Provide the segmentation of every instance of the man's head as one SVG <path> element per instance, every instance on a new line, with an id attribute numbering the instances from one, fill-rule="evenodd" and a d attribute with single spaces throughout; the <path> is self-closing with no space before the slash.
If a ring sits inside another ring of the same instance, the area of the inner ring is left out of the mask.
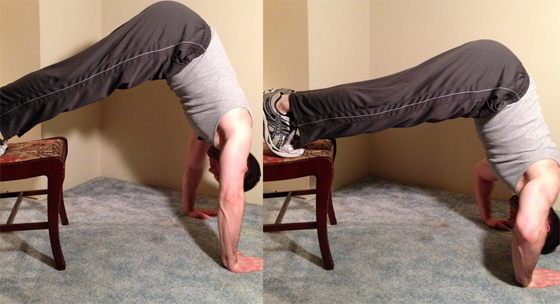
<path id="1" fill-rule="evenodd" d="M 546 240 L 541 253 L 546 254 L 553 252 L 557 247 L 560 243 L 560 220 L 558 216 L 552 208 L 551 208 L 549 212 L 548 221 L 549 230 L 547 234 Z"/>
<path id="2" fill-rule="evenodd" d="M 546 254 L 554 252 L 560 243 L 560 220 L 558 216 L 552 208 L 550 208 L 548 217 L 547 222 L 547 227 L 548 229 L 546 238 L 545 243 L 542 249 L 541 253 Z M 519 198 L 516 194 L 509 199 L 510 207 L 510 219 L 509 219 L 512 223 L 512 227 L 515 222 L 515 218 L 517 213 L 519 201 Z"/>
<path id="3" fill-rule="evenodd" d="M 260 166 L 256 158 L 251 154 L 248 155 L 247 162 L 248 171 L 245 173 L 244 182 L 244 191 L 246 192 L 252 189 L 258 182 L 260 180 L 261 174 Z M 219 163 L 220 151 L 214 147 L 209 147 L 207 154 L 209 158 L 210 166 L 209 172 L 210 172 L 214 175 L 215 179 L 219 182 L 220 165 Z"/>

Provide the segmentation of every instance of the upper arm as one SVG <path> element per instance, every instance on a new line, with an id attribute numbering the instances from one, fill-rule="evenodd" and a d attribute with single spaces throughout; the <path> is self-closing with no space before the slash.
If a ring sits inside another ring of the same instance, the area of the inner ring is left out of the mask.
<path id="1" fill-rule="evenodd" d="M 218 133 L 220 141 L 220 194 L 223 198 L 233 196 L 239 195 L 239 192 L 243 193 L 243 182 L 244 176 L 247 170 L 247 159 L 251 145 L 252 137 L 251 122 L 251 118 L 246 109 L 235 109 L 227 113 L 221 120 Z"/>
<path id="2" fill-rule="evenodd" d="M 519 193 L 531 191 L 538 192 L 550 202 L 553 204 L 557 198 L 560 187 L 560 168 L 557 162 L 551 159 L 545 159 L 532 164 L 526 171 L 522 177 L 518 189 Z"/>
<path id="3" fill-rule="evenodd" d="M 549 210 L 556 200 L 560 186 L 560 170 L 556 161 L 550 160 L 544 160 L 531 165 L 524 175 L 523 182 L 519 187 L 519 206 L 516 223 L 524 233 L 535 233 L 540 230 L 544 229 Z"/>

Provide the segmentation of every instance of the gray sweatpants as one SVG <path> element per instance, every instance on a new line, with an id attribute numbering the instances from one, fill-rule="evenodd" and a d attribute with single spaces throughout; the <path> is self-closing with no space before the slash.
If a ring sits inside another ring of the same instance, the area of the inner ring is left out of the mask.
<path id="1" fill-rule="evenodd" d="M 303 144 L 323 138 L 336 138 L 380 131 L 396 127 L 410 127 L 426 122 L 436 122 L 459 117 L 488 117 L 498 112 L 509 104 L 517 101 L 522 97 L 529 86 L 529 77 L 523 66 L 516 56 L 502 44 L 487 39 L 468 43 L 441 54 L 413 68 L 381 78 L 316 90 L 296 92 L 290 95 L 290 104 Z"/>
<path id="2" fill-rule="evenodd" d="M 556 145 L 550 140 L 548 128 L 542 117 L 535 86 L 519 59 L 506 47 L 494 41 L 482 40 L 468 43 L 448 51 L 410 69 L 381 78 L 316 90 L 297 92 L 290 95 L 290 105 L 303 144 L 323 138 L 336 138 L 380 131 L 396 127 L 410 127 L 426 122 L 436 122 L 459 117 L 474 118 L 479 136 L 487 152 L 487 158 L 495 174 L 514 192 L 521 177 L 530 165 L 539 160 L 553 159 L 560 163 Z"/>
<path id="3" fill-rule="evenodd" d="M 193 11 L 178 2 L 164 1 L 152 5 L 94 45 L 82 52 L 66 60 L 27 75 L 12 83 L 0 88 L 0 132 L 5 140 L 17 135 L 21 136 L 37 124 L 53 118 L 63 112 L 70 111 L 100 100 L 108 96 L 117 89 L 128 89 L 149 80 L 165 79 L 176 74 L 186 67 L 191 61 L 204 53 L 211 39 L 211 29 L 202 18 Z"/>

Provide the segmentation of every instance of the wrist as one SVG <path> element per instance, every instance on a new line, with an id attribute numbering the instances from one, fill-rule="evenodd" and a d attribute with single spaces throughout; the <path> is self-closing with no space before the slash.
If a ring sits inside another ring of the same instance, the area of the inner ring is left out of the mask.
<path id="1" fill-rule="evenodd" d="M 487 210 L 483 210 L 482 212 L 481 210 L 481 217 L 485 222 L 490 220 L 493 219 L 492 211 Z"/>
<path id="2" fill-rule="evenodd" d="M 482 216 L 482 219 L 485 224 L 489 224 L 492 218 L 491 216 Z"/>
<path id="3" fill-rule="evenodd" d="M 516 276 L 516 279 L 518 283 L 524 287 L 530 287 L 530 285 L 532 281 L 532 277 L 526 277 L 522 278 L 518 276 Z"/>
<path id="4" fill-rule="evenodd" d="M 190 212 L 194 211 L 194 207 L 192 206 L 184 206 L 184 210 L 185 214 L 189 214 Z"/>
<path id="5" fill-rule="evenodd" d="M 222 262 L 225 268 L 232 270 L 232 269 L 237 263 L 237 254 L 232 255 L 234 256 L 229 256 L 224 254 L 222 256 Z"/>

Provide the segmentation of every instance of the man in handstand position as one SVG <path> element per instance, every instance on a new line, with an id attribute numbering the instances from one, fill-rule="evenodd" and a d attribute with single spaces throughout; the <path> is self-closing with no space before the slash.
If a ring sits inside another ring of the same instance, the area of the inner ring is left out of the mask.
<path id="1" fill-rule="evenodd" d="M 187 118 L 194 131 L 187 153 L 183 181 L 183 204 L 187 216 L 204 218 L 217 214 L 223 266 L 233 272 L 247 272 L 263 270 L 263 258 L 246 257 L 237 251 L 242 222 L 245 200 L 244 188 L 248 191 L 259 181 L 260 169 L 255 157 L 249 158 L 252 135 L 252 117 L 248 103 L 216 32 L 197 14 L 185 6 L 176 2 L 164 1 L 152 5 L 100 41 L 84 51 L 66 60 L 27 75 L 12 83 L 0 88 L 0 131 L 5 141 L 16 135 L 21 136 L 37 124 L 56 117 L 60 113 L 73 110 L 105 98 L 117 89 L 128 89 L 149 80 L 166 79 L 169 86 L 180 99 Z M 202 177 L 204 160 L 209 147 L 214 147 L 219 152 L 214 161 L 219 162 L 219 211 L 194 208 L 195 193 Z"/>
<path id="2" fill-rule="evenodd" d="M 555 144 L 550 140 L 548 127 L 542 116 L 534 83 L 517 57 L 506 47 L 494 41 L 482 40 L 465 44 L 441 54 L 415 67 L 386 77 L 311 91 L 295 92 L 289 89 L 276 89 L 265 91 L 263 108 L 265 116 L 264 127 L 265 141 L 272 151 L 281 157 L 293 157 L 301 155 L 304 151 L 303 146 L 318 139 L 342 137 L 381 131 L 392 127 L 410 127 L 426 122 L 436 122 L 459 117 L 473 118 L 478 135 L 486 151 L 486 158 L 475 166 L 475 192 L 482 218 L 488 226 L 501 229 L 513 228 L 512 255 L 515 277 L 522 286 L 536 288 L 560 284 L 560 273 L 552 270 L 537 269 L 536 265 L 547 237 L 547 220 L 560 188 L 560 159 Z M 518 208 L 510 227 L 505 224 L 506 220 L 493 219 L 490 195 L 497 180 L 504 182 L 519 198 Z"/>

